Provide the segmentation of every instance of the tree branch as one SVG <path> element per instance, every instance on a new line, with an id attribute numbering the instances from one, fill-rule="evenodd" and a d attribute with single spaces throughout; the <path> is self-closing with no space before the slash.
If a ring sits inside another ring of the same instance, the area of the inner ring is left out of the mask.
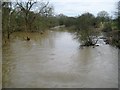
<path id="1" fill-rule="evenodd" d="M 30 10 L 35 3 L 36 3 L 38 2 L 33 2 L 32 5 L 30 1 L 30 7 L 27 9 Z"/>
<path id="2" fill-rule="evenodd" d="M 48 7 L 46 6 L 50 3 L 48 1 L 47 4 L 44 6 L 43 6 L 39 12 L 39 15 L 45 7 Z M 44 11 L 44 13 L 45 13 L 45 12 Z"/>

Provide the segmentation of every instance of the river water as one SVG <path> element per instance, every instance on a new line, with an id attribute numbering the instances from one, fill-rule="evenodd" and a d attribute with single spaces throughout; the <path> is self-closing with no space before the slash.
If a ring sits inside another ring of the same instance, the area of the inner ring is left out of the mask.
<path id="1" fill-rule="evenodd" d="M 31 38 L 31 40 L 29 41 L 25 41 L 26 34 L 22 32 L 13 33 L 11 36 L 11 40 L 7 42 L 6 43 L 3 47 L 3 78 L 3 87 L 10 88 L 63 88 L 117 88 L 118 86 L 118 50 L 112 46 L 106 45 L 103 41 L 99 41 L 100 46 L 94 48 L 92 47 L 88 47 L 81 49 L 79 47 L 79 42 L 75 39 L 73 34 L 66 31 L 49 31 L 44 34 L 34 33 L 28 33 Z"/>

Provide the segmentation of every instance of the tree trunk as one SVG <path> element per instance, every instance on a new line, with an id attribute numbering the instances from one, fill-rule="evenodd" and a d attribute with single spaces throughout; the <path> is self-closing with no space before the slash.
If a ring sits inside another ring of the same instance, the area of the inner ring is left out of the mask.
<path id="1" fill-rule="evenodd" d="M 10 23 L 10 17 L 11 13 L 9 12 L 8 24 L 7 35 L 8 40 L 10 37 L 10 28 L 11 30 Z"/>
<path id="2" fill-rule="evenodd" d="M 10 39 L 10 33 L 7 34 L 7 39 Z"/>

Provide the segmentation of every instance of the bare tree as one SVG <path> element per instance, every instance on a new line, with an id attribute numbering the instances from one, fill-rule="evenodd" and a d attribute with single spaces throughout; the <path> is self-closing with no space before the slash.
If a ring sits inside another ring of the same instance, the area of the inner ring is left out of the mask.
<path id="1" fill-rule="evenodd" d="M 120 30 L 120 0 L 118 3 L 118 27 Z"/>
<path id="2" fill-rule="evenodd" d="M 38 14 L 41 15 L 46 15 L 46 16 L 50 15 L 51 12 L 52 14 L 52 7 L 50 7 L 48 6 L 49 2 L 46 3 L 42 2 L 36 2 L 32 0 L 28 0 L 25 2 L 17 2 L 17 6 L 20 10 L 20 11 L 24 13 L 25 25 L 25 30 L 27 33 L 28 29 L 31 30 L 32 23 L 33 23 L 38 15 Z M 31 38 L 27 37 L 28 40 L 31 40 L 29 39 Z"/>
<path id="3" fill-rule="evenodd" d="M 3 23 L 7 23 L 2 25 L 4 25 L 3 28 L 6 27 L 7 37 L 9 40 L 10 36 L 11 32 L 12 34 L 11 24 L 10 26 L 11 22 L 11 18 L 12 14 L 16 11 L 12 9 L 12 5 L 13 7 L 12 2 L 4 2 L 2 3 L 2 7 L 3 11 L 2 9 L 3 13 L 2 11 L 3 16 L 4 17 L 2 18 L 7 20 L 3 20 L 2 19 Z M 6 21 L 8 22 L 3 22 Z"/>
<path id="4" fill-rule="evenodd" d="M 102 11 L 98 12 L 97 16 L 99 20 L 100 20 L 102 24 L 107 21 L 109 20 L 109 14 L 105 11 Z"/>

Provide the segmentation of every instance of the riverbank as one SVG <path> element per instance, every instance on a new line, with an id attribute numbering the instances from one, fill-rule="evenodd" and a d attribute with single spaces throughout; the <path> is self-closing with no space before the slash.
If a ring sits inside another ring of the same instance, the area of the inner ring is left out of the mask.
<path id="1" fill-rule="evenodd" d="M 105 41 L 106 43 L 115 47 L 119 49 L 120 49 L 120 36 L 119 38 L 120 31 L 118 30 L 111 30 L 113 31 L 105 32 L 104 33 L 105 37 L 106 37 Z"/>

